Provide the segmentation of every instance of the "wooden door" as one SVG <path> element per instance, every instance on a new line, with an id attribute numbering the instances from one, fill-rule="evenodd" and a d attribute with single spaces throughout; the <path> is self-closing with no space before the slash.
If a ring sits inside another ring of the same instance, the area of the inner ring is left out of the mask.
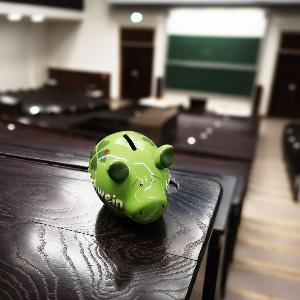
<path id="1" fill-rule="evenodd" d="M 152 73 L 153 57 L 153 45 L 154 31 L 151 29 L 122 29 L 121 34 L 121 62 L 122 66 L 121 71 L 121 97 L 125 99 L 137 100 L 141 98 L 150 96 L 151 92 Z"/>
<path id="2" fill-rule="evenodd" d="M 282 37 L 275 74 L 271 99 L 271 102 L 268 115 L 282 117 L 300 117 L 300 33 L 284 33 Z"/>

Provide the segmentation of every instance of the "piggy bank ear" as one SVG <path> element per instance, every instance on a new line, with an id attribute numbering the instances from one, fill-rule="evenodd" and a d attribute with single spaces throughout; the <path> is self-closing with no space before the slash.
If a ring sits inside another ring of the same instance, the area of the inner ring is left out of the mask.
<path id="1" fill-rule="evenodd" d="M 129 171 L 128 167 L 124 162 L 118 161 L 116 162 L 114 162 L 109 166 L 107 171 L 111 179 L 115 181 L 116 182 L 120 183 L 125 180 L 128 176 L 129 175 Z"/>
<path id="2" fill-rule="evenodd" d="M 173 146 L 169 145 L 163 145 L 156 150 L 155 159 L 155 163 L 156 167 L 160 169 L 167 168 L 172 164 L 173 160 L 174 153 L 174 149 Z"/>

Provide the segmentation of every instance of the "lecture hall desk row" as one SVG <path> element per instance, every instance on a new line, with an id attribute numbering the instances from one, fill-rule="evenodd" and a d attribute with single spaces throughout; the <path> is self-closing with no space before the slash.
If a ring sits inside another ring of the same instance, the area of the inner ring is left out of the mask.
<path id="1" fill-rule="evenodd" d="M 140 107 L 142 106 L 132 106 L 121 108 L 117 110 L 102 109 L 86 112 L 75 112 L 69 115 L 63 114 L 46 114 L 29 115 L 5 116 L 6 119 L 16 121 L 25 124 L 29 124 L 47 128 L 58 129 L 70 132 L 74 134 L 99 138 L 99 135 L 105 136 L 117 131 L 128 130 L 138 131 L 152 137 L 152 139 L 158 143 L 163 143 L 165 135 L 169 137 L 170 129 L 175 126 L 178 110 L 174 108 L 162 109 Z"/>
<path id="2" fill-rule="evenodd" d="M 183 112 L 178 115 L 177 120 L 177 126 L 174 130 L 171 141 L 174 146 L 182 152 L 189 154 L 196 154 L 220 157 L 224 159 L 239 160 L 247 161 L 251 162 L 254 156 L 257 137 L 257 119 L 251 118 L 223 116 L 211 114 L 205 114 L 199 115 Z M 193 141 L 189 143 L 189 139 L 193 138 Z"/>
<path id="3" fill-rule="evenodd" d="M 140 106 L 132 105 L 115 111 L 107 110 L 96 112 L 91 112 L 82 114 L 49 116 L 20 117 L 16 119 L 21 122 L 49 128 L 64 130 L 82 136 L 89 136 L 95 138 L 100 138 L 114 132 L 129 129 L 139 130 L 150 136 L 155 142 L 160 143 L 166 142 L 174 145 L 177 150 L 188 155 L 193 154 L 219 157 L 224 159 L 239 160 L 251 162 L 254 156 L 257 137 L 257 127 L 258 121 L 254 118 L 242 118 L 204 114 L 196 115 L 191 113 L 183 112 L 177 113 L 171 109 L 162 110 L 158 109 L 155 110 L 155 117 L 151 117 L 151 110 Z"/>
<path id="4" fill-rule="evenodd" d="M 100 95 L 96 97 L 89 96 L 89 94 L 83 91 L 75 91 L 65 90 L 61 88 L 46 85 L 40 88 L 32 90 L 15 92 L 0 93 L 0 106 L 2 114 L 15 115 L 32 115 L 33 111 L 31 109 L 34 107 L 39 109 L 39 114 L 44 115 L 48 115 L 50 114 L 55 115 L 73 113 L 77 113 L 95 110 L 107 110 L 109 106 L 108 99 Z"/>
<path id="5" fill-rule="evenodd" d="M 44 234 L 40 244 L 46 244 L 45 231 L 50 225 L 50 236 L 55 235 L 58 242 L 62 243 L 62 249 L 69 245 L 61 235 L 68 231 L 83 234 L 86 242 L 85 234 L 99 242 L 98 235 L 90 231 L 95 223 L 108 218 L 109 213 L 98 216 L 99 211 L 105 211 L 91 188 L 86 171 L 89 151 L 97 141 L 89 139 L 79 139 L 63 133 L 52 130 L 16 124 L 0 122 L 0 151 L 3 163 L 1 172 L 6 174 L 7 182 L 2 201 L 4 207 L 1 215 L 14 218 L 8 219 L 8 223 L 13 220 L 16 227 L 20 226 L 25 218 L 30 224 L 28 231 L 41 230 Z M 184 284 L 178 277 L 178 287 L 183 285 L 180 293 L 171 289 L 176 298 L 183 298 L 188 295 L 203 294 L 203 299 L 218 299 L 225 291 L 226 280 L 229 263 L 232 258 L 234 246 L 247 179 L 249 164 L 242 162 L 231 162 L 176 154 L 172 173 L 181 183 L 179 192 L 170 195 L 171 203 L 174 203 L 174 212 L 171 204 L 169 212 L 172 216 L 170 225 L 166 214 L 163 226 L 167 226 L 166 236 L 162 236 L 158 248 L 170 246 L 167 250 L 163 249 L 160 253 L 166 253 L 195 261 L 195 266 L 190 268 L 191 272 Z M 208 201 L 208 199 L 199 199 L 208 195 L 202 183 L 209 190 L 213 184 L 214 196 L 214 209 L 204 215 L 211 216 L 206 228 L 194 224 L 202 224 L 203 209 L 198 201 Z M 123 244 L 122 249 L 135 247 L 144 249 L 151 258 L 153 254 L 149 249 L 153 247 L 151 238 L 141 241 L 141 232 L 133 234 L 134 245 Z M 188 214 L 176 219 L 180 224 L 173 225 L 174 215 L 181 212 L 183 206 L 177 211 L 178 200 L 189 197 L 195 207 L 189 212 L 190 206 L 182 210 Z M 92 284 L 97 279 L 92 276 L 98 276 L 93 269 L 100 266 L 96 263 L 90 270 L 91 282 L 86 282 L 85 273 L 77 275 L 80 284 Z M 129 297 L 129 292 L 133 289 L 122 285 L 112 288 L 114 295 Z M 181 236 L 180 240 L 187 241 L 185 246 L 180 242 L 170 245 L 177 230 L 181 233 L 183 228 L 189 229 L 187 235 Z M 119 220 L 112 230 L 121 226 L 124 234 L 136 228 L 124 220 Z M 119 243 L 108 235 L 105 241 L 100 240 L 100 245 L 119 249 Z M 11 179 L 17 175 L 26 180 L 19 189 L 22 193 L 15 192 L 11 199 L 11 191 L 19 187 L 14 182 L 23 182 L 17 178 Z M 138 285 L 138 291 L 146 295 L 153 293 L 141 281 Z M 92 239 L 79 249 L 94 248 L 99 244 Z M 191 197 L 187 190 L 200 189 L 192 194 L 200 197 Z M 140 265 L 135 260 L 134 267 L 136 272 L 140 272 Z M 214 222 L 213 217 L 217 210 L 218 199 L 222 199 Z M 69 283 L 63 283 L 71 289 L 63 292 L 71 293 L 74 287 L 69 287 Z M 24 202 L 24 194 L 29 199 L 35 203 Z M 84 188 L 79 187 L 77 179 L 83 182 Z M 108 223 L 114 224 L 115 218 L 111 217 Z M 210 237 L 209 226 L 214 226 Z M 63 262 L 72 266 L 72 260 Z M 190 219 L 192 214 L 192 224 L 183 218 Z M 73 271 L 77 274 L 78 269 L 74 266 Z M 160 230 L 160 225 L 156 225 L 155 230 Z M 39 229 L 32 228 L 34 222 Z M 150 257 L 146 256 L 141 259 L 145 261 Z M 200 231 L 207 234 L 200 237 Z M 6 202 L 9 202 L 12 207 L 7 207 Z M 42 181 L 51 178 L 52 182 Z M 189 239 L 191 232 L 194 240 Z M 181 220 L 190 224 L 181 224 Z M 176 249 L 175 254 L 169 249 Z M 21 223 L 15 222 L 16 217 Z M 157 262 L 162 262 L 163 256 Z M 194 282 L 198 272 L 196 284 Z M 222 190 L 217 183 L 221 184 Z M 58 236 L 56 230 L 60 231 Z M 66 253 L 62 252 L 64 258 Z"/>

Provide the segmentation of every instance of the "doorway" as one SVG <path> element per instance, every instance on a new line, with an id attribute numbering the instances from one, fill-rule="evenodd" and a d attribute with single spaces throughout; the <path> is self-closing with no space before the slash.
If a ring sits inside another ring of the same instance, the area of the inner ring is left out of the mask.
<path id="1" fill-rule="evenodd" d="M 123 99 L 127 99 L 135 101 L 145 97 L 149 97 L 151 94 L 153 59 L 154 45 L 154 29 L 140 29 L 122 28 L 121 31 L 121 96 Z"/>
<path id="2" fill-rule="evenodd" d="M 286 32 L 282 34 L 274 80 L 269 111 L 270 116 L 293 118 L 300 117 L 300 33 L 290 32 Z"/>

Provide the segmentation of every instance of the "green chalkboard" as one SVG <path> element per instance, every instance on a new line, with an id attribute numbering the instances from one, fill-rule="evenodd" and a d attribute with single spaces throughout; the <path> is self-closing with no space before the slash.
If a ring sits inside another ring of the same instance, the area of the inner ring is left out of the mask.
<path id="1" fill-rule="evenodd" d="M 169 45 L 168 60 L 184 60 L 201 61 L 221 63 L 231 63 L 252 65 L 256 64 L 260 40 L 259 38 L 228 37 L 214 37 L 192 36 L 183 36 L 171 35 L 169 38 Z"/>
<path id="2" fill-rule="evenodd" d="M 187 68 L 187 67 L 168 65 L 166 71 L 166 87 L 169 88 L 182 90 L 195 91 L 210 92 L 231 95 L 245 96 L 250 97 L 251 95 L 255 76 L 255 72 L 247 71 L 227 70 L 221 69 L 199 68 Z"/>

